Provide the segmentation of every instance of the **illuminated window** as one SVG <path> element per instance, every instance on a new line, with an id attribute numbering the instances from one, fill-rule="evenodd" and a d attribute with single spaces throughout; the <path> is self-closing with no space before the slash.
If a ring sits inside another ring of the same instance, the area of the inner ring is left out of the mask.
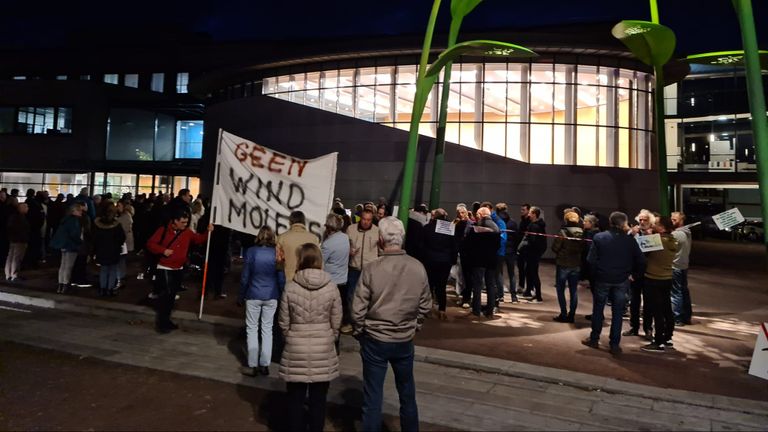
<path id="1" fill-rule="evenodd" d="M 181 73 L 177 73 L 176 78 L 176 92 L 180 94 L 188 93 L 189 73 L 183 72 Z"/>

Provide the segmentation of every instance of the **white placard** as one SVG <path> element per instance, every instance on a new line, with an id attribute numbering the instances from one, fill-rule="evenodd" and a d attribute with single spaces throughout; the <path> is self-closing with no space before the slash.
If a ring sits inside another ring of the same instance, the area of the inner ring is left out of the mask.
<path id="1" fill-rule="evenodd" d="M 765 379 L 768 379 L 768 323 L 762 323 L 757 338 L 749 370 L 749 374 Z"/>
<path id="2" fill-rule="evenodd" d="M 453 236 L 455 232 L 455 225 L 451 222 L 443 220 L 436 220 L 436 225 L 435 232 L 438 233 Z"/>
<path id="3" fill-rule="evenodd" d="M 641 250 L 643 253 L 648 252 L 663 250 L 664 248 L 662 243 L 660 234 L 652 234 L 650 235 L 636 236 L 635 238 L 639 245 Z"/>
<path id="4" fill-rule="evenodd" d="M 741 223 L 745 220 L 738 208 L 733 208 L 722 213 L 712 216 L 712 218 L 715 223 L 720 230 L 724 230 L 732 227 Z"/>
<path id="5" fill-rule="evenodd" d="M 220 130 L 219 150 L 213 196 L 213 223 L 225 226 L 232 229 L 256 235 L 262 226 L 269 225 L 279 234 L 290 228 L 288 218 L 291 212 L 298 210 L 305 214 L 307 229 L 320 236 L 333 199 L 338 153 L 333 153 L 310 160 L 303 160 L 278 152 L 242 138 Z"/>

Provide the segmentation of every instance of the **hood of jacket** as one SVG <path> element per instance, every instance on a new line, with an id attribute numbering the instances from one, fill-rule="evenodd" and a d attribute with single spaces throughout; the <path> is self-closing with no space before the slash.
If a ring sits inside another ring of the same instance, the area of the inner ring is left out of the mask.
<path id="1" fill-rule="evenodd" d="M 297 272 L 292 280 L 301 286 L 309 290 L 315 290 L 323 287 L 332 281 L 330 274 L 320 269 L 305 269 Z"/>
<path id="2" fill-rule="evenodd" d="M 116 219 L 113 220 L 109 223 L 105 223 L 101 218 L 97 218 L 94 222 L 97 227 L 103 229 L 110 229 L 115 227 L 119 225 L 119 221 Z"/>

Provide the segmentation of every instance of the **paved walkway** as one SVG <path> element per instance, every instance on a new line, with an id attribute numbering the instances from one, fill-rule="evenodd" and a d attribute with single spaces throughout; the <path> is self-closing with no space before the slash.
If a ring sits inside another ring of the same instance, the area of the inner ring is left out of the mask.
<path id="1" fill-rule="evenodd" d="M 503 360 L 418 347 L 415 371 L 421 420 L 448 428 L 466 430 L 764 430 L 768 420 L 768 403 L 675 390 L 667 390 L 583 374 L 539 367 Z M 274 364 L 271 377 L 254 379 L 241 376 L 238 371 L 245 343 L 239 327 L 187 320 L 191 314 L 179 314 L 178 319 L 183 329 L 167 336 L 152 332 L 151 321 L 127 307 L 124 311 L 106 311 L 97 305 L 79 302 L 83 310 L 107 315 L 82 314 L 68 310 L 48 309 L 7 302 L 0 304 L 0 339 L 122 363 L 281 392 L 285 385 L 276 376 Z M 329 395 L 330 402 L 357 407 L 361 401 L 361 367 L 354 340 L 346 337 L 342 343 L 341 367 L 342 377 L 333 382 Z M 386 382 L 384 412 L 397 416 L 398 404 L 391 373 Z M 45 296 L 38 296 L 37 303 L 57 303 Z M 30 297 L 17 294 L 17 300 Z M 78 306 L 70 301 L 70 309 Z"/>
<path id="2" fill-rule="evenodd" d="M 674 338 L 677 351 L 660 354 L 648 353 L 638 350 L 645 340 L 637 337 L 622 338 L 624 354 L 616 359 L 606 349 L 594 350 L 579 344 L 589 333 L 590 322 L 583 318 L 591 309 L 591 297 L 585 289 L 579 289 L 580 301 L 576 324 L 562 324 L 551 321 L 558 308 L 553 286 L 554 266 L 543 262 L 540 272 L 544 289 L 544 304 L 504 304 L 494 320 L 476 319 L 449 302 L 449 322 L 429 320 L 416 340 L 417 345 L 460 353 L 489 357 L 575 372 L 604 376 L 632 383 L 758 400 L 768 401 L 768 387 L 765 380 L 747 374 L 760 322 L 768 317 L 768 274 L 756 264 L 764 262 L 764 250 L 761 246 L 715 242 L 697 242 L 693 249 L 690 283 L 694 305 L 693 325 L 676 329 Z M 102 299 L 95 296 L 95 289 L 80 289 L 67 296 L 55 296 L 56 263 L 49 263 L 47 267 L 25 274 L 27 280 L 11 288 L 0 285 L 0 291 L 25 293 L 31 296 L 46 295 L 64 302 L 91 301 L 90 312 L 105 307 L 153 313 L 146 298 L 149 283 L 131 278 L 118 298 Z M 231 296 L 224 300 L 206 300 L 204 317 L 214 322 L 225 321 L 243 326 L 243 309 L 234 305 L 240 266 L 235 263 L 225 282 Z M 177 306 L 180 312 L 197 313 L 199 303 L 196 294 L 200 278 L 192 273 L 186 280 L 190 290 L 183 294 Z M 603 342 L 606 346 L 608 327 L 603 331 Z M 134 263 L 128 274 L 135 274 L 137 267 Z"/>

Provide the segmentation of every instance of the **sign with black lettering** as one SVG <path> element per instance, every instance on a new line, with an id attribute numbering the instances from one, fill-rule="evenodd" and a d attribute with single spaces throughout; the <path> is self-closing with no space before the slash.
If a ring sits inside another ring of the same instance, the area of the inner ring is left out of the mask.
<path id="1" fill-rule="evenodd" d="M 716 225 L 720 230 L 724 230 L 732 227 L 741 223 L 745 220 L 738 208 L 733 208 L 722 213 L 712 216 L 712 218 Z"/>
<path id="2" fill-rule="evenodd" d="M 222 225 L 232 229 L 255 235 L 263 225 L 271 226 L 278 235 L 290 228 L 289 216 L 292 211 L 302 211 L 306 217 L 308 230 L 318 235 L 322 235 L 325 219 L 331 207 L 334 193 L 338 152 L 307 160 L 299 159 L 270 149 L 253 142 L 220 130 L 219 147 L 213 196 L 214 224 Z"/>
<path id="3" fill-rule="evenodd" d="M 748 374 L 756 376 L 764 379 L 768 379 L 768 323 L 762 322 L 760 328 L 754 350 Z"/>

